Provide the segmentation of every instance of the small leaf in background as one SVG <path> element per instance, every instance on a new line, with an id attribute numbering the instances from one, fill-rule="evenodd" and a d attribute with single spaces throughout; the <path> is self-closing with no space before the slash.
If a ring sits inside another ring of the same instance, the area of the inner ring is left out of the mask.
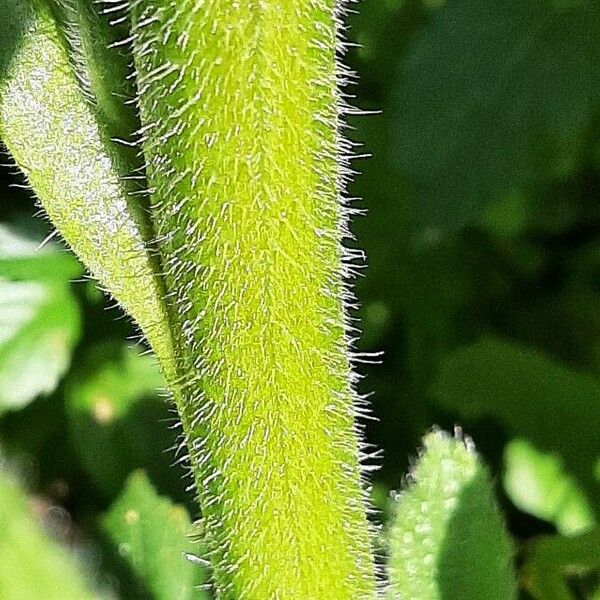
<path id="1" fill-rule="evenodd" d="M 202 567 L 190 561 L 186 554 L 198 554 L 198 548 L 190 539 L 192 527 L 188 513 L 182 506 L 175 505 L 168 499 L 158 496 L 143 472 L 139 471 L 130 476 L 123 492 L 103 520 L 103 527 L 122 558 L 131 568 L 155 600 L 202 600 L 208 597 L 199 586 L 207 579 Z"/>
<path id="2" fill-rule="evenodd" d="M 6 472 L 0 468 L 0 597 L 4 600 L 88 600 L 98 597 L 93 594 L 81 573 L 76 568 L 75 556 L 47 535 L 36 520 L 24 494 L 10 479 Z"/>
<path id="3" fill-rule="evenodd" d="M 524 564 L 521 570 L 521 580 L 523 585 L 535 600 L 575 600 L 582 597 L 591 597 L 592 591 L 582 595 L 576 594 L 573 590 L 574 584 L 568 585 L 568 579 L 581 578 L 586 575 L 593 574 L 600 575 L 600 528 L 596 528 L 588 532 L 575 537 L 549 536 L 542 536 L 527 543 L 522 552 L 522 557 Z M 600 593 L 599 587 L 593 597 L 597 598 Z"/>
<path id="4" fill-rule="evenodd" d="M 0 225 L 0 413 L 24 406 L 42 394 L 48 394 L 54 391 L 70 364 L 72 351 L 80 333 L 80 311 L 68 285 L 71 279 L 81 273 L 81 268 L 72 256 L 52 245 L 36 251 L 39 244 L 17 234 L 4 225 Z"/>
<path id="5" fill-rule="evenodd" d="M 395 157 L 402 176 L 408 177 L 414 189 L 412 210 L 423 224 L 450 230 L 458 229 L 480 215 L 486 207 L 543 178 L 568 174 L 578 163 L 587 128 L 600 99 L 600 80 L 596 74 L 600 57 L 600 23 L 594 2 L 553 3 L 547 0 L 459 0 L 444 3 L 403 60 L 390 106 L 394 119 Z"/>
<path id="6" fill-rule="evenodd" d="M 154 481 L 171 490 L 183 489 L 182 471 L 171 465 L 176 461 L 175 453 L 169 450 L 176 444 L 176 432 L 170 426 L 177 422 L 166 401 L 159 393 L 164 384 L 154 357 L 119 344 L 108 344 L 94 347 L 78 369 L 74 371 L 66 386 L 66 408 L 72 444 L 79 456 L 82 465 L 98 488 L 106 497 L 112 497 L 120 491 L 129 473 L 138 468 L 146 468 Z"/>
<path id="7" fill-rule="evenodd" d="M 516 598 L 516 586 L 512 558 L 513 550 L 501 516 L 495 502 L 489 474 L 468 442 L 453 438 L 442 432 L 433 432 L 425 437 L 423 453 L 410 475 L 408 488 L 400 494 L 389 536 L 390 559 L 389 564 L 392 597 L 400 599 L 440 600 L 511 600 Z"/>
<path id="8" fill-rule="evenodd" d="M 565 535 L 573 535 L 591 529 L 595 523 L 594 514 L 584 494 L 571 476 L 565 472 L 559 455 L 539 452 L 524 439 L 515 439 L 505 446 L 504 455 L 505 470 L 503 478 L 504 489 L 511 500 L 520 510 L 553 523 L 559 532 Z"/>
<path id="9" fill-rule="evenodd" d="M 432 387 L 434 396 L 441 406 L 459 414 L 462 420 L 469 425 L 485 417 L 493 419 L 504 427 L 511 436 L 524 438 L 540 452 L 556 453 L 563 458 L 566 472 L 575 477 L 586 493 L 595 511 L 600 510 L 600 487 L 594 475 L 594 466 L 600 451 L 598 436 L 600 429 L 600 382 L 591 375 L 571 370 L 531 349 L 487 336 L 475 343 L 462 347 L 447 355 L 441 362 L 438 375 Z"/>

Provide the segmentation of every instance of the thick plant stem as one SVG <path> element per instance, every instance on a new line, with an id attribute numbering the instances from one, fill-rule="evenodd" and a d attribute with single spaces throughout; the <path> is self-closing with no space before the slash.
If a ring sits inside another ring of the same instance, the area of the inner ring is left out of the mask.
<path id="1" fill-rule="evenodd" d="M 342 174 L 339 132 L 338 68 L 336 64 L 336 6 L 334 0 L 180 0 L 133 1 L 133 32 L 143 136 L 156 234 L 161 256 L 183 394 L 182 418 L 212 554 L 216 589 L 221 599 L 361 600 L 375 596 L 375 581 L 359 462 L 359 440 L 345 320 L 342 241 L 346 220 L 340 199 Z"/>

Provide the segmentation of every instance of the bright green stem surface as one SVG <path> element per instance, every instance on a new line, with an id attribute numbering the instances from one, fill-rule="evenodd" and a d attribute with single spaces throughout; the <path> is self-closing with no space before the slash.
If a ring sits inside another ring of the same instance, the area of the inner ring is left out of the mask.
<path id="1" fill-rule="evenodd" d="M 342 245 L 344 218 L 340 197 L 341 186 L 335 0 L 169 1 L 134 1 L 134 37 L 143 133 L 156 233 L 162 260 L 184 394 L 182 417 L 211 549 L 218 597 L 245 600 L 359 600 L 375 596 L 375 582 L 359 463 L 359 446 L 345 326 Z"/>
<path id="2" fill-rule="evenodd" d="M 172 371 L 171 346 L 160 286 L 144 241 L 142 212 L 136 210 L 129 195 L 134 188 L 123 178 L 130 175 L 130 166 L 119 146 L 112 141 L 104 125 L 106 121 L 103 103 L 97 104 L 82 90 L 82 80 L 89 79 L 83 54 L 78 61 L 79 73 L 74 72 L 65 41 L 46 3 L 36 0 L 0 0 L 0 137 L 22 170 L 54 225 L 98 280 L 138 323 L 157 352 L 162 356 L 165 368 Z"/>

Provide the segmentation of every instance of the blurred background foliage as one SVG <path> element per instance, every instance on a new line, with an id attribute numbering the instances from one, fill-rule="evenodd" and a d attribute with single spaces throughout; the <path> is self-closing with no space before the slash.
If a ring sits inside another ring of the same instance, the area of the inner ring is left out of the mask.
<path id="1" fill-rule="evenodd" d="M 353 223 L 359 246 L 367 251 L 368 267 L 356 285 L 364 334 L 358 345 L 361 351 L 385 351 L 380 364 L 361 365 L 363 393 L 370 392 L 375 420 L 366 425 L 367 440 L 384 451 L 373 480 L 373 497 L 384 522 L 389 515 L 390 490 L 399 488 L 425 433 L 434 424 L 451 430 L 457 422 L 471 435 L 493 475 L 498 497 L 516 545 L 522 598 L 558 599 L 599 598 L 600 440 L 600 6 L 588 0 L 363 0 L 348 17 L 350 48 L 345 61 L 359 74 L 359 84 L 348 90 L 352 104 L 374 114 L 349 117 L 348 135 L 368 157 L 353 163 L 360 174 L 349 191 L 369 213 Z M 0 172 L 0 444 L 4 478 L 0 480 L 0 537 L 21 540 L 22 559 L 10 563 L 0 556 L 0 598 L 37 599 L 35 589 L 13 591 L 7 571 L 40 560 L 40 576 L 30 583 L 44 591 L 65 569 L 65 547 L 84 568 L 86 582 L 73 575 L 73 587 L 55 597 L 185 598 L 203 569 L 174 568 L 169 581 L 150 575 L 173 558 L 163 548 L 186 552 L 190 520 L 198 517 L 184 468 L 175 414 L 158 391 L 162 380 L 133 327 L 85 275 L 82 266 L 53 239 L 39 247 L 53 231 L 38 214 L 34 199 L 8 157 Z"/>

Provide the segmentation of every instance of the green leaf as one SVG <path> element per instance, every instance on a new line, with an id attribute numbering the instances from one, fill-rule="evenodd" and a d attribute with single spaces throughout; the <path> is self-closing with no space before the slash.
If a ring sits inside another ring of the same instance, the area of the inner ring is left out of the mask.
<path id="1" fill-rule="evenodd" d="M 167 499 L 157 495 L 144 473 L 140 471 L 131 475 L 121 496 L 113 505 L 103 520 L 103 527 L 123 558 L 151 593 L 156 600 L 200 600 L 208 597 L 198 586 L 206 580 L 205 571 L 186 556 L 192 546 L 189 538 L 192 528 L 189 516 L 184 508 L 173 504 Z M 198 546 L 194 544 L 195 552 Z"/>
<path id="2" fill-rule="evenodd" d="M 104 344 L 94 348 L 67 382 L 65 393 L 67 417 L 70 423 L 69 432 L 72 444 L 84 468 L 99 490 L 107 497 L 112 497 L 120 491 L 127 477 L 134 469 L 143 468 L 151 474 L 152 478 L 167 489 L 176 490 L 183 488 L 180 479 L 183 472 L 171 465 L 175 460 L 174 451 L 169 451 L 176 443 L 176 432 L 167 426 L 175 420 L 164 399 L 158 393 L 164 384 L 154 358 L 129 347 Z"/>
<path id="3" fill-rule="evenodd" d="M 516 586 L 512 558 L 513 550 L 495 501 L 488 471 L 479 460 L 470 442 L 452 438 L 443 432 L 433 432 L 424 438 L 424 451 L 409 477 L 409 487 L 398 496 L 393 525 L 389 533 L 391 596 L 398 599 L 441 600 L 469 599 L 478 600 L 510 600 L 516 598 Z"/>
<path id="4" fill-rule="evenodd" d="M 36 252 L 37 244 L 13 232 L 4 225 L 0 225 L 0 412 L 25 406 L 39 395 L 52 393 L 70 365 L 72 351 L 80 333 L 80 315 L 79 308 L 70 290 L 69 280 L 82 270 L 72 257 L 50 245 Z"/>
<path id="5" fill-rule="evenodd" d="M 14 600 L 90 600 L 96 597 L 90 590 L 85 580 L 78 571 L 72 554 L 45 534 L 34 517 L 24 494 L 10 479 L 6 472 L 0 468 L 0 598 Z"/>
<path id="6" fill-rule="evenodd" d="M 115 16 L 114 11 L 105 11 L 102 3 L 88 0 L 49 0 L 49 4 L 56 18 L 68 45 L 70 58 L 82 89 L 98 111 L 100 120 L 112 136 L 131 143 L 134 137 L 134 133 L 139 127 L 135 107 L 135 103 L 131 101 L 135 96 L 135 83 L 131 73 L 132 58 L 130 44 L 126 41 L 129 34 L 127 25 L 123 18 Z M 134 165 L 141 166 L 139 154 L 135 150 L 129 155 Z"/>
<path id="7" fill-rule="evenodd" d="M 576 596 L 571 592 L 567 583 L 567 576 L 581 575 L 593 572 L 600 573 L 600 528 L 596 528 L 591 531 L 575 537 L 545 536 L 530 541 L 524 548 L 522 552 L 524 563 L 521 572 L 521 579 L 525 588 L 537 600 L 575 600 Z"/>
<path id="8" fill-rule="evenodd" d="M 505 473 L 503 478 L 504 488 L 508 496 L 519 509 L 540 518 L 553 522 L 561 534 L 570 535 L 583 532 L 593 527 L 595 521 L 593 512 L 584 494 L 576 482 L 564 469 L 560 455 L 539 452 L 524 439 L 514 439 L 506 446 L 504 452 Z"/>
<path id="9" fill-rule="evenodd" d="M 404 59 L 391 108 L 395 123 L 396 160 L 398 165 L 413 187 L 414 211 L 422 223 L 452 230 L 469 222 L 489 205 L 517 192 L 544 176 L 566 174 L 577 162 L 586 130 L 600 98 L 600 80 L 597 75 L 597 66 L 600 61 L 600 14 L 594 1 L 555 3 L 545 0 L 459 0 L 445 3 L 434 15 L 428 26 Z"/>
<path id="10" fill-rule="evenodd" d="M 566 368 L 534 350 L 494 338 L 489 337 L 459 349 L 443 358 L 432 389 L 434 396 L 443 407 L 459 414 L 465 423 L 471 424 L 484 418 L 492 418 L 503 426 L 511 436 L 524 438 L 539 451 L 558 454 L 564 459 L 565 470 L 574 477 L 586 492 L 595 511 L 600 508 L 600 487 L 594 475 L 594 466 L 598 456 L 597 434 L 600 429 L 600 383 L 593 376 Z"/>
<path id="11" fill-rule="evenodd" d="M 73 4 L 73 11 L 83 31 L 81 52 L 75 56 L 67 43 L 69 32 L 44 0 L 0 0 L 0 137 L 27 179 L 52 222 L 92 274 L 137 322 L 157 353 L 164 357 L 163 368 L 172 372 L 173 355 L 163 299 L 164 292 L 155 270 L 155 265 L 146 243 L 151 236 L 141 192 L 144 184 L 134 172 L 138 162 L 131 162 L 131 152 L 112 139 L 121 119 L 107 98 L 114 100 L 105 84 L 108 74 L 98 68 L 103 28 L 93 26 L 95 12 L 78 12 L 85 5 Z M 113 76 L 118 77 L 123 69 L 117 69 Z M 92 43 L 89 36 L 101 37 Z"/>

